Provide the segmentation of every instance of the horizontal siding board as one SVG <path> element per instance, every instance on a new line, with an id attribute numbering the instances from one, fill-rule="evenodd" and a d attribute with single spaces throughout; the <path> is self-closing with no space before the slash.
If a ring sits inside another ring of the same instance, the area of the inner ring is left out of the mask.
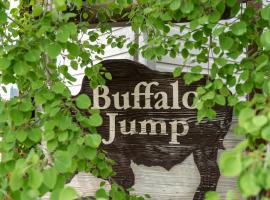
<path id="1" fill-rule="evenodd" d="M 133 58 L 127 51 L 125 52 L 120 52 L 116 54 L 111 55 L 102 57 L 104 59 L 102 60 L 113 59 L 128 59 L 132 60 Z M 68 70 L 68 72 L 72 75 L 84 74 L 84 72 L 85 68 L 78 67 L 78 69 L 76 70 L 72 69 L 74 68 L 69 67 Z M 94 59 L 93 62 L 93 64 L 97 64 L 101 62 L 100 60 Z M 70 62 L 69 61 L 65 61 L 64 65 L 70 66 Z"/>
<path id="2" fill-rule="evenodd" d="M 82 82 L 82 80 L 84 76 L 84 69 L 80 69 L 82 68 L 79 69 L 75 71 L 74 69 L 72 72 L 71 68 L 69 72 L 74 76 L 72 77 L 76 78 L 76 81 L 71 84 L 67 84 L 70 90 L 72 95 L 76 95 L 80 90 Z M 125 53 L 120 53 L 118 54 L 105 57 L 104 60 L 109 59 L 130 59 L 130 61 L 133 57 L 127 52 L 123 52 Z M 96 64 L 100 62 L 101 61 L 96 61 L 95 65 Z"/>

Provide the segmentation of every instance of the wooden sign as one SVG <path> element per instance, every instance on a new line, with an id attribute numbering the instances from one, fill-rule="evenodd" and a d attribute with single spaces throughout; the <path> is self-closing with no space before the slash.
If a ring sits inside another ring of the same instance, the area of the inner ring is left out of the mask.
<path id="1" fill-rule="evenodd" d="M 151 70 L 145 66 L 136 62 L 128 60 L 107 60 L 102 62 L 103 66 L 112 74 L 113 79 L 107 82 L 107 86 L 100 86 L 92 91 L 89 85 L 89 81 L 86 76 L 83 81 L 81 90 L 79 94 L 85 93 L 93 99 L 93 108 L 100 109 L 104 121 L 102 126 L 97 129 L 103 138 L 101 148 L 108 152 L 108 156 L 116 162 L 113 168 L 117 175 L 112 179 L 127 189 L 131 187 L 136 183 L 136 178 L 131 167 L 131 161 L 139 165 L 143 165 L 149 167 L 159 166 L 164 168 L 169 171 L 176 165 L 183 162 L 190 154 L 193 154 L 194 160 L 199 171 L 201 179 L 193 199 L 198 200 L 203 199 L 206 191 L 215 190 L 220 176 L 217 160 L 218 149 L 223 147 L 223 140 L 228 131 L 232 118 L 232 110 L 230 107 L 216 106 L 217 118 L 211 121 L 205 120 L 199 123 L 197 121 L 197 111 L 193 104 L 193 99 L 196 94 L 196 88 L 205 83 L 206 77 L 199 81 L 188 86 L 185 85 L 182 78 L 173 78 L 171 73 L 163 73 Z"/>

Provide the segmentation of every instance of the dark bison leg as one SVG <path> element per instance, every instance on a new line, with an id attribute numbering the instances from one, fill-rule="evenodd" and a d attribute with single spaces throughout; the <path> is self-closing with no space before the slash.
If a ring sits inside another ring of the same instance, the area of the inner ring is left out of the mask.
<path id="1" fill-rule="evenodd" d="M 194 160 L 196 164 L 200 174 L 201 178 L 200 184 L 197 189 L 195 194 L 193 200 L 203 200 L 204 196 L 207 191 L 215 191 L 220 175 L 219 166 L 218 168 L 217 159 L 218 148 L 217 146 L 215 147 L 206 147 L 194 150 L 193 154 L 194 156 Z"/>
<path id="2" fill-rule="evenodd" d="M 115 161 L 115 164 L 113 165 L 113 169 L 116 174 L 116 175 L 112 177 L 112 180 L 116 182 L 116 183 L 120 185 L 126 190 L 130 188 L 134 185 L 135 181 L 135 177 L 132 169 L 130 165 L 131 165 L 131 160 L 124 155 L 125 154 L 120 152 L 118 153 L 110 154 L 109 157 Z"/>

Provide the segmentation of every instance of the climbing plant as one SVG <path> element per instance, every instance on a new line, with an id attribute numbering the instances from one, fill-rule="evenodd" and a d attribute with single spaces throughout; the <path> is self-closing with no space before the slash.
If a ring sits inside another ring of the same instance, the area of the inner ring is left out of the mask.
<path id="1" fill-rule="evenodd" d="M 203 68 L 207 66 L 208 80 L 205 85 L 197 88 L 198 95 L 194 102 L 197 107 L 199 121 L 206 117 L 213 119 L 216 115 L 213 106 L 217 104 L 232 106 L 238 119 L 234 132 L 238 135 L 242 135 L 245 139 L 233 149 L 224 152 L 220 159 L 220 168 L 222 173 L 227 176 L 237 177 L 237 185 L 243 198 L 256 196 L 265 200 L 270 198 L 270 151 L 268 143 L 270 139 L 270 24 L 270 5 L 262 5 L 262 1 L 210 0 L 137 0 L 135 4 L 130 0 L 103 1 L 87 0 L 55 0 L 51 1 L 33 0 L 19 0 L 18 6 L 11 8 L 10 1 L 0 0 L 0 81 L 2 85 L 16 84 L 20 95 L 7 101 L 0 99 L 0 134 L 2 139 L 0 143 L 1 158 L 0 167 L 0 199 L 33 200 L 43 196 L 49 192 L 51 200 L 66 200 L 79 198 L 74 188 L 64 185 L 78 172 L 89 172 L 98 177 L 111 181 L 114 174 L 112 169 L 113 161 L 106 157 L 106 153 L 98 149 L 102 139 L 95 129 L 103 123 L 98 110 L 91 109 L 91 100 L 86 94 L 73 98 L 67 86 L 76 81 L 71 72 L 83 69 L 90 82 L 92 88 L 113 78 L 101 65 L 95 65 L 94 61 L 101 60 L 107 45 L 117 48 L 127 47 L 131 55 L 141 53 L 146 59 L 160 59 L 166 55 L 183 61 L 183 65 L 176 68 L 173 73 L 175 77 L 180 76 L 184 65 L 191 66 L 191 71 L 183 76 L 187 85 L 202 78 Z M 120 19 L 127 18 L 135 34 L 146 34 L 147 38 L 143 45 L 128 41 L 128 36 L 113 36 L 111 24 L 116 16 Z M 115 183 L 107 193 L 102 182 L 101 187 L 96 193 L 96 199 L 129 199 L 134 200 L 148 198 L 130 195 Z M 209 200 L 219 199 L 218 193 L 210 192 L 205 197 Z M 238 198 L 234 191 L 228 191 L 227 200 L 234 200 Z M 108 34 L 106 44 L 99 39 L 103 34 Z M 96 29 L 88 29 L 94 24 Z"/>

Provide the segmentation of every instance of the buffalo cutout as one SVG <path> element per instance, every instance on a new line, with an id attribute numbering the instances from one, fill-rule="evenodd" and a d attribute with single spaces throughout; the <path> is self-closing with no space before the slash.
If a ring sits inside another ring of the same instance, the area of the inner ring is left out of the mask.
<path id="1" fill-rule="evenodd" d="M 141 164 L 149 167 L 154 166 L 160 166 L 169 171 L 173 166 L 183 162 L 192 153 L 201 177 L 200 183 L 194 195 L 194 200 L 200 200 L 204 198 L 205 192 L 216 190 L 217 183 L 220 176 L 217 160 L 218 149 L 223 147 L 223 140 L 228 131 L 232 118 L 232 108 L 225 106 L 216 106 L 214 110 L 218 113 L 216 117 L 213 121 L 204 120 L 198 124 L 196 119 L 197 115 L 197 110 L 192 106 L 194 93 L 197 87 L 204 84 L 206 80 L 206 76 L 199 81 L 187 86 L 185 85 L 182 77 L 177 78 L 173 78 L 171 73 L 164 73 L 151 70 L 145 66 L 136 62 L 128 60 L 107 60 L 100 63 L 112 74 L 113 79 L 106 84 L 108 91 L 101 89 L 95 89 L 100 98 L 94 96 L 93 91 L 90 87 L 88 78 L 84 77 L 81 90 L 78 95 L 83 93 L 89 95 L 94 102 L 93 106 L 100 109 L 103 120 L 103 125 L 98 128 L 98 132 L 103 136 L 103 143 L 100 148 L 106 151 L 109 158 L 113 159 L 116 163 L 113 168 L 117 175 L 112 178 L 115 182 L 127 189 L 133 186 L 135 182 L 134 174 L 131 166 L 131 161 L 137 164 Z"/>

